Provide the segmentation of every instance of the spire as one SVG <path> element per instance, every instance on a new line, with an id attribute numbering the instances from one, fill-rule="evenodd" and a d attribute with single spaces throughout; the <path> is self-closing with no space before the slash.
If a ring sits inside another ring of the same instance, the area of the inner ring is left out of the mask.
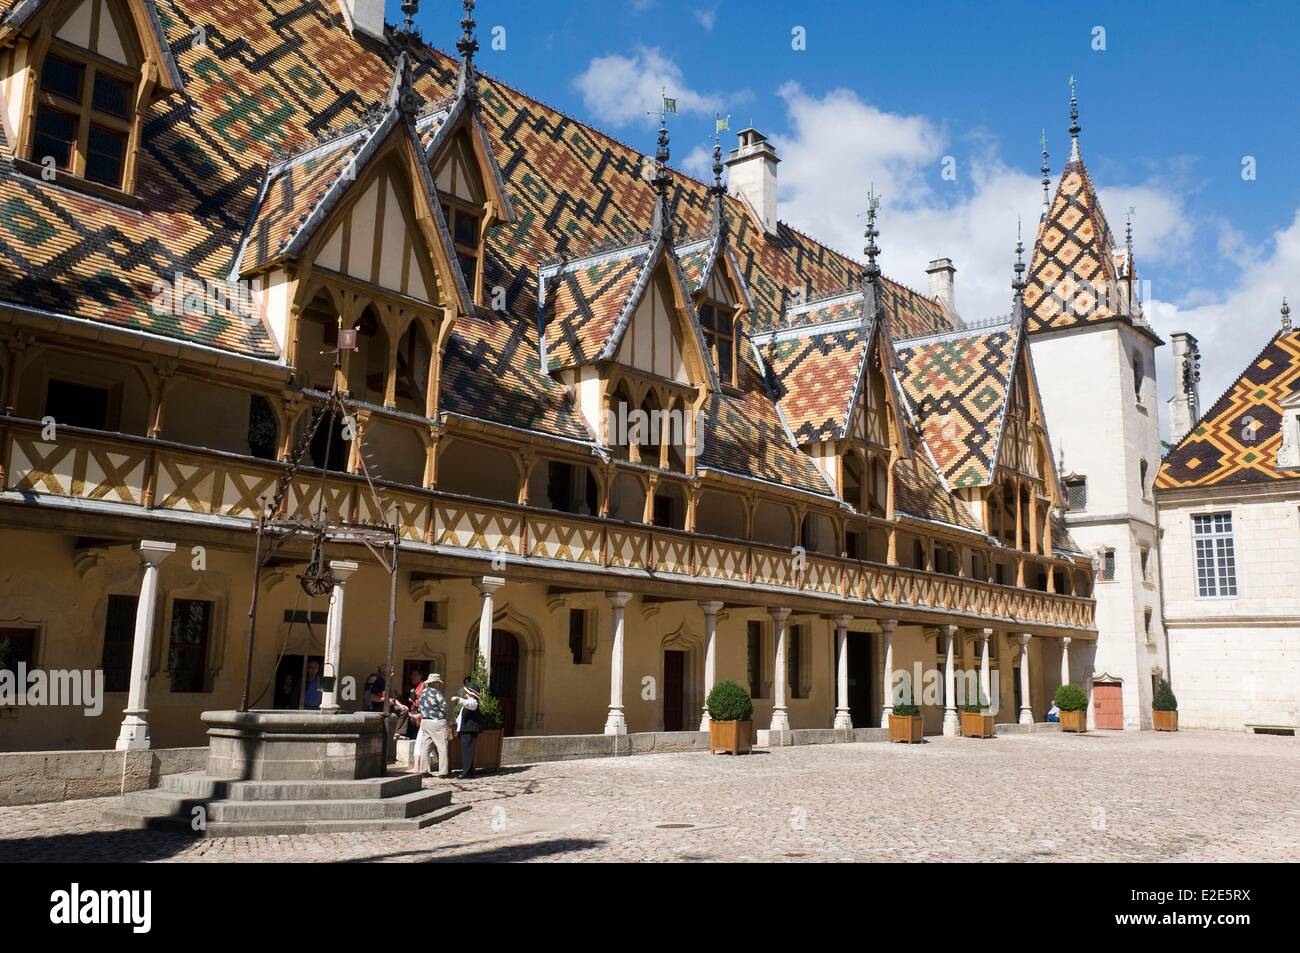
<path id="1" fill-rule="evenodd" d="M 1071 145 L 1070 162 L 1080 162 L 1080 155 L 1078 137 L 1081 128 L 1078 121 L 1079 117 L 1074 75 L 1070 75 L 1069 82 L 1071 91 L 1070 104 L 1070 112 L 1071 124 L 1069 128 L 1069 133 L 1071 137 Z"/>
<path id="2" fill-rule="evenodd" d="M 725 226 L 725 216 L 723 206 L 723 198 L 725 191 L 722 181 L 723 166 L 719 132 L 715 132 L 715 145 L 713 151 L 713 162 L 712 169 L 714 176 L 714 181 L 710 190 L 712 199 L 712 211 L 711 230 L 713 234 L 720 234 Z"/>
<path id="3" fill-rule="evenodd" d="M 1290 316 L 1290 309 L 1285 297 L 1282 299 L 1281 312 L 1281 325 L 1283 331 L 1292 331 L 1292 324 Z"/>
<path id="4" fill-rule="evenodd" d="M 655 171 L 652 184 L 656 194 L 656 200 L 652 232 L 655 237 L 664 236 L 667 240 L 672 238 L 672 217 L 668 196 L 668 189 L 671 179 L 666 164 L 670 157 L 669 144 L 669 135 L 666 123 L 666 116 L 661 112 L 661 124 L 658 132 L 657 147 L 655 155 Z"/>
<path id="5" fill-rule="evenodd" d="M 418 11 L 418 0 L 404 0 L 401 4 L 401 10 L 405 16 L 405 20 L 402 29 L 402 33 L 410 34 L 414 31 L 413 20 Z"/>
<path id="6" fill-rule="evenodd" d="M 864 235 L 866 242 L 864 250 L 867 260 L 863 273 L 863 280 L 874 285 L 882 274 L 876 259 L 880 251 L 876 241 L 880 233 L 876 227 L 876 217 L 880 202 L 879 198 L 874 193 L 874 186 L 868 195 L 867 225 Z"/>
<path id="7" fill-rule="evenodd" d="M 1049 188 L 1050 184 L 1050 168 L 1048 162 L 1049 154 L 1046 148 L 1045 129 L 1040 133 L 1040 140 L 1042 163 L 1040 169 L 1042 176 L 1041 182 L 1043 195 L 1041 219 L 1045 219 L 1050 210 Z"/>
<path id="8" fill-rule="evenodd" d="M 410 56 L 404 51 L 399 55 L 394 67 L 394 72 L 387 100 L 388 109 L 395 108 L 409 113 L 412 119 L 418 113 L 421 101 L 413 86 L 413 77 Z"/>
<path id="9" fill-rule="evenodd" d="M 1024 247 L 1021 235 L 1021 223 L 1018 217 L 1016 252 L 1016 262 L 1013 268 L 1014 274 L 1012 286 L 1015 297 L 1018 303 L 1022 298 L 1026 285 L 1024 274 L 1026 267 L 1023 260 Z"/>
<path id="10" fill-rule="evenodd" d="M 460 73 L 457 85 L 457 95 L 468 95 L 472 99 L 477 98 L 477 74 L 473 62 L 473 56 L 479 48 L 474 32 L 476 22 L 473 17 L 476 0 L 462 0 L 465 14 L 461 21 L 462 35 L 455 46 L 461 57 Z"/>

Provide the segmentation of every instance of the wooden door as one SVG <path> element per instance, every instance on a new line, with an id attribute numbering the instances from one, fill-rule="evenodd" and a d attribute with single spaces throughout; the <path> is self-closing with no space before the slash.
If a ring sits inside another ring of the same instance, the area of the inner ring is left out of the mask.
<path id="1" fill-rule="evenodd" d="M 687 653 L 680 651 L 666 650 L 664 654 L 664 677 L 663 694 L 664 714 L 664 731 L 684 731 L 685 662 Z"/>
<path id="2" fill-rule="evenodd" d="M 512 633 L 494 629 L 492 637 L 492 652 L 490 682 L 490 693 L 499 701 L 501 712 L 501 725 L 503 736 L 514 736 L 516 728 L 517 700 L 519 673 L 519 648 L 517 639 Z"/>
<path id="3" fill-rule="evenodd" d="M 878 727 L 882 709 L 873 700 L 874 664 L 873 638 L 870 634 L 849 632 L 846 641 L 848 679 L 847 702 L 854 727 Z"/>
<path id="4" fill-rule="evenodd" d="M 1093 684 L 1092 688 L 1095 726 L 1098 729 L 1123 730 L 1124 726 L 1122 685 L 1110 683 Z"/>

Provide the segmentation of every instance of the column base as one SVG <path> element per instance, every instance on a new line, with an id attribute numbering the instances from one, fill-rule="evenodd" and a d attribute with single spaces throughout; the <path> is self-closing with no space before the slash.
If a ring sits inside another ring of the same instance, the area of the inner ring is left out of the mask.
<path id="1" fill-rule="evenodd" d="M 892 706 L 887 706 L 883 708 L 879 727 L 886 729 L 889 727 L 889 719 L 893 712 Z"/>
<path id="2" fill-rule="evenodd" d="M 953 737 L 960 735 L 960 720 L 956 709 L 945 709 L 942 730 L 943 735 Z"/>
<path id="3" fill-rule="evenodd" d="M 151 748 L 151 742 L 145 717 L 147 710 L 126 712 L 114 750 L 124 751 L 131 750 L 146 750 Z"/>
<path id="4" fill-rule="evenodd" d="M 850 712 L 846 709 L 839 709 L 836 713 L 833 724 L 833 728 L 839 730 L 852 730 L 853 726 Z"/>
<path id="5" fill-rule="evenodd" d="M 711 717 L 706 710 L 702 716 L 699 731 L 704 732 L 709 731 L 711 723 Z"/>
<path id="6" fill-rule="evenodd" d="M 604 734 L 609 735 L 625 735 L 628 733 L 626 723 L 622 709 L 615 709 L 611 708 L 604 729 Z"/>
<path id="7" fill-rule="evenodd" d="M 780 731 L 784 732 L 790 730 L 790 725 L 786 709 L 782 708 L 778 708 L 773 711 L 770 727 L 770 731 Z"/>
<path id="8" fill-rule="evenodd" d="M 1022 725 L 1034 725 L 1034 720 L 1032 710 L 1027 708 L 1022 708 L 1019 713 L 1018 723 Z"/>

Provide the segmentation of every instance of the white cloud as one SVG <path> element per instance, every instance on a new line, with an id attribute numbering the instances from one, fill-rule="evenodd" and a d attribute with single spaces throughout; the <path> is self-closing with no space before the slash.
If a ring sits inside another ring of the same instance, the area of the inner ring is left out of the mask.
<path id="1" fill-rule="evenodd" d="M 574 79 L 574 86 L 582 96 L 586 107 L 598 121 L 620 126 L 635 123 L 653 124 L 663 94 L 676 99 L 678 112 L 685 113 L 711 114 L 721 109 L 724 100 L 719 94 L 698 92 L 689 88 L 679 67 L 656 48 L 639 47 L 632 56 L 615 54 L 594 58 L 583 73 Z"/>
<path id="2" fill-rule="evenodd" d="M 715 25 L 718 12 L 718 5 L 717 3 L 692 10 L 692 15 L 697 22 L 707 31 L 712 31 Z"/>

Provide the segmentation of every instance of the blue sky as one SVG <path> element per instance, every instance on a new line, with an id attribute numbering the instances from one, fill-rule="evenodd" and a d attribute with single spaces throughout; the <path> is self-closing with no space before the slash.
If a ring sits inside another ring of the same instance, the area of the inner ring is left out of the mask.
<path id="1" fill-rule="evenodd" d="M 780 217 L 854 257 L 860 255 L 863 196 L 869 183 L 884 193 L 881 223 L 882 264 L 891 277 L 923 289 L 927 259 L 946 254 L 957 263 L 958 308 L 968 320 L 1006 311 L 1017 216 L 1031 239 L 1041 203 L 1039 133 L 1046 128 L 1053 183 L 1068 152 L 1068 75 L 1077 78 L 1082 128 L 1081 147 L 1114 232 L 1122 237 L 1126 208 L 1135 207 L 1135 247 L 1140 276 L 1148 281 L 1147 312 L 1159 333 L 1190 329 L 1203 344 L 1203 407 L 1219 395 L 1277 328 L 1281 294 L 1300 300 L 1300 178 L 1294 171 L 1300 148 L 1295 90 L 1300 87 L 1300 4 L 1100 3 L 1067 7 L 1049 3 L 798 4 L 731 0 L 622 0 L 531 3 L 485 0 L 478 5 L 481 68 L 647 152 L 653 149 L 653 109 L 660 84 L 678 98 L 681 112 L 671 120 L 674 166 L 702 176 L 716 111 L 731 115 L 732 133 L 752 122 L 778 145 Z M 458 34 L 459 4 L 425 1 L 417 20 L 427 41 L 450 50 Z M 1157 356 L 1162 392 L 1168 394 L 1168 347 Z M 492 29 L 504 26 L 505 50 L 491 49 Z M 806 30 L 806 50 L 792 50 L 793 28 Z M 955 160 L 955 181 L 940 176 L 946 156 Z M 1253 156 L 1256 178 L 1244 181 L 1242 162 Z M 400 23 L 399 4 L 390 0 L 388 19 Z"/>

